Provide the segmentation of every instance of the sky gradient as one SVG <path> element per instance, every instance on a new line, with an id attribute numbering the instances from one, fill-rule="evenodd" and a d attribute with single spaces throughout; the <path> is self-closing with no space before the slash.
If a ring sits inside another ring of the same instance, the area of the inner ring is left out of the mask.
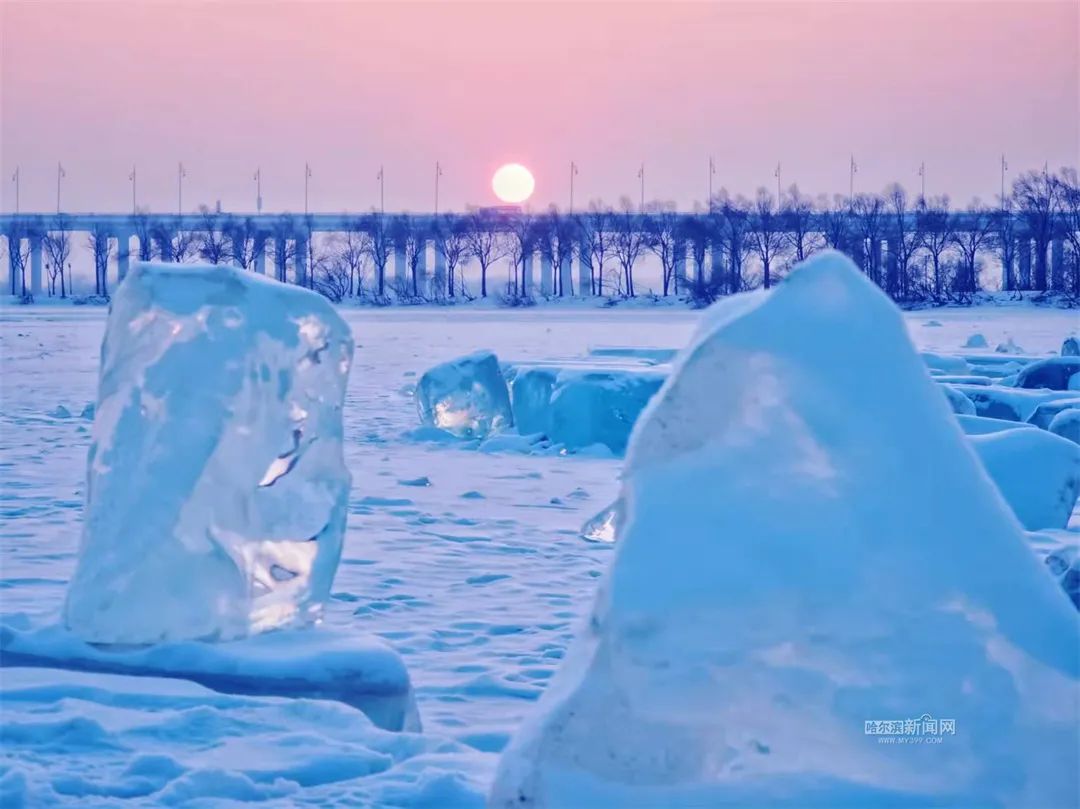
<path id="1" fill-rule="evenodd" d="M 847 193 L 849 153 L 859 164 L 855 190 L 879 190 L 892 179 L 919 190 L 918 165 L 927 163 L 927 194 L 947 193 L 960 205 L 977 195 L 990 202 L 998 192 L 1002 152 L 1013 170 L 1080 164 L 1080 4 L 1019 2 L 509 3 L 8 2 L 0 3 L 0 158 L 3 211 L 14 210 L 12 172 L 19 166 L 21 210 L 55 211 L 57 160 L 66 168 L 61 200 L 65 210 L 130 211 L 132 164 L 138 165 L 138 203 L 163 212 L 177 209 L 177 162 L 184 162 L 183 208 L 219 201 L 226 210 L 254 210 L 256 167 L 262 167 L 264 210 L 303 210 L 305 160 L 312 166 L 311 210 L 366 210 L 379 203 L 378 170 L 385 166 L 387 210 L 431 210 L 436 159 L 441 162 L 440 208 L 461 210 L 467 203 L 495 204 L 490 175 L 503 162 L 523 162 L 537 177 L 533 208 L 568 204 L 570 160 L 578 164 L 574 203 L 639 195 L 638 166 L 645 163 L 646 196 L 688 206 L 706 197 L 710 154 L 718 165 L 713 185 L 750 195 L 761 185 L 775 190 L 778 160 L 784 186 L 796 181 L 805 192 Z"/>

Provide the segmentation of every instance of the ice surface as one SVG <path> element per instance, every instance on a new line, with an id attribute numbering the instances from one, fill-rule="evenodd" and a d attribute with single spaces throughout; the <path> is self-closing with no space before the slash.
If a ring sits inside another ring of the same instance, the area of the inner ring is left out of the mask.
<path id="1" fill-rule="evenodd" d="M 272 628 L 311 622 L 321 615 L 340 556 L 350 482 L 342 451 L 342 403 L 354 345 L 347 326 L 322 296 L 233 268 L 142 264 L 133 268 L 113 299 L 101 353 L 98 401 L 88 462 L 88 494 L 81 548 L 63 614 L 67 626 L 88 643 L 135 644 L 194 639 L 231 639 Z"/>
<path id="2" fill-rule="evenodd" d="M 634 430 L 621 482 L 627 517 L 592 611 L 533 714 L 504 751 L 490 797 L 492 806 L 677 806 L 1065 805 L 1074 801 L 1078 766 L 1076 612 L 1030 548 L 910 344 L 899 311 L 846 259 L 831 251 L 811 259 L 771 291 L 726 300 L 705 313 L 699 332 Z M 923 738 L 924 744 L 881 744 L 879 732 Z"/>
<path id="3" fill-rule="evenodd" d="M 430 368 L 421 378 L 416 388 L 416 399 L 419 415 L 423 424 L 437 427 L 462 438 L 480 438 L 514 425 L 507 386 L 495 354 L 489 351 L 479 351 Z"/>
<path id="4" fill-rule="evenodd" d="M 1017 387 L 1031 389 L 1043 388 L 1060 391 L 1080 390 L 1080 357 L 1063 356 L 1045 359 L 1026 365 L 1017 375 Z"/>
<path id="5" fill-rule="evenodd" d="M 978 435 L 1012 429 L 1036 429 L 1034 425 L 1024 422 L 978 416 L 957 415 L 957 419 L 963 431 L 968 435 Z"/>
<path id="6" fill-rule="evenodd" d="M 1060 530 L 1046 530 L 1027 534 L 1028 540 L 1039 556 L 1044 559 L 1047 567 L 1075 606 L 1080 610 L 1080 533 Z"/>
<path id="7" fill-rule="evenodd" d="M 967 361 L 962 357 L 938 354 L 930 352 L 922 352 L 921 357 L 929 368 L 948 374 L 955 375 L 964 375 L 970 373 L 971 367 Z"/>
<path id="8" fill-rule="evenodd" d="M 611 357 L 634 358 L 642 359 L 657 363 L 669 363 L 677 353 L 677 349 L 656 347 L 620 346 L 594 346 L 589 349 L 589 355 L 595 357 Z"/>
<path id="9" fill-rule="evenodd" d="M 1047 528 L 1062 528 L 1066 526 L 1080 491 L 1080 446 L 1046 431 L 1035 429 L 1016 429 L 970 436 L 971 441 L 990 476 L 1025 528 L 1031 531 Z"/>
<path id="10" fill-rule="evenodd" d="M 333 699 L 362 710 L 381 729 L 419 731 L 420 723 L 406 667 L 396 652 L 378 638 L 349 636 L 322 628 L 301 632 L 270 632 L 230 642 L 214 643 L 187 641 L 124 649 L 100 648 L 86 644 L 58 625 L 23 630 L 4 624 L 0 628 L 0 656 L 4 667 L 56 668 L 147 677 L 175 678 L 198 683 L 221 693 L 302 698 Z"/>

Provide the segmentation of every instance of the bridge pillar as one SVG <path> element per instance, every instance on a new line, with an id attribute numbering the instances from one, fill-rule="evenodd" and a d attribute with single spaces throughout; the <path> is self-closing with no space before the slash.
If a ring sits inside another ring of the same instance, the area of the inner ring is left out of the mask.
<path id="1" fill-rule="evenodd" d="M 1024 237 L 1017 240 L 1017 248 L 1018 270 L 1019 277 L 1018 280 L 1020 289 L 1026 290 L 1031 289 L 1031 272 L 1032 242 L 1030 238 Z"/>
<path id="2" fill-rule="evenodd" d="M 560 256 L 559 276 L 560 280 L 559 288 L 561 296 L 570 296 L 574 294 L 574 285 L 572 273 L 571 256 L 565 253 Z"/>
<path id="3" fill-rule="evenodd" d="M 394 260 L 393 262 L 395 289 L 400 289 L 407 281 L 407 267 L 405 242 L 403 240 L 394 242 Z"/>
<path id="4" fill-rule="evenodd" d="M 437 241 L 432 241 L 431 245 L 433 253 L 434 262 L 433 283 L 432 293 L 434 298 L 441 299 L 447 295 L 446 261 L 444 252 L 440 249 Z"/>
<path id="5" fill-rule="evenodd" d="M 9 234 L 6 238 L 7 242 L 8 260 L 8 284 L 11 296 L 19 296 L 22 292 L 19 286 L 21 280 L 18 266 L 19 260 L 17 257 L 21 254 L 21 237 L 13 237 Z"/>
<path id="6" fill-rule="evenodd" d="M 31 271 L 31 294 L 36 297 L 40 296 L 42 291 L 42 239 L 41 235 L 35 234 L 30 239 L 31 255 L 30 253 Z"/>
<path id="7" fill-rule="evenodd" d="M 582 297 L 590 296 L 594 294 L 591 285 L 590 269 L 587 258 L 589 247 L 586 242 L 580 242 L 576 253 L 578 273 L 578 295 Z M 586 251 L 583 258 L 582 250 Z"/>
<path id="8" fill-rule="evenodd" d="M 157 237 L 153 237 L 154 251 L 161 261 L 167 262 L 172 260 L 171 249 L 169 242 L 171 237 L 163 235 Z"/>
<path id="9" fill-rule="evenodd" d="M 726 276 L 724 265 L 724 251 L 722 243 L 718 242 L 712 242 L 708 247 L 710 266 L 710 275 L 709 279 L 714 287 L 718 287 L 726 292 L 729 286 Z M 735 267 L 728 267 L 729 271 L 734 272 Z"/>
<path id="10" fill-rule="evenodd" d="M 123 282 L 129 270 L 130 260 L 130 234 L 122 232 L 117 234 L 117 268 L 118 282 Z"/>
<path id="11" fill-rule="evenodd" d="M 300 236 L 295 239 L 295 282 L 298 286 L 305 287 L 311 286 L 308 276 L 308 269 L 309 249 L 310 243 L 308 237 Z"/>
<path id="12" fill-rule="evenodd" d="M 687 249 L 687 242 L 684 240 L 676 240 L 674 246 L 674 265 L 673 270 L 674 276 L 673 280 L 674 288 L 672 291 L 677 294 L 681 291 L 686 289 L 687 285 L 686 269 Z"/>
<path id="13" fill-rule="evenodd" d="M 535 287 L 534 269 L 535 263 L 535 256 L 531 249 L 522 256 L 522 293 L 523 297 L 528 297 L 533 294 Z"/>
<path id="14" fill-rule="evenodd" d="M 255 272 L 261 275 L 266 275 L 266 237 L 262 234 L 256 234 L 253 239 L 253 246 L 254 268 Z"/>
<path id="15" fill-rule="evenodd" d="M 886 243 L 887 279 L 887 289 L 893 294 L 901 292 L 901 282 L 898 276 L 899 268 L 898 258 L 899 250 L 899 241 L 895 238 L 889 238 Z"/>
<path id="16" fill-rule="evenodd" d="M 1061 238 L 1054 238 L 1051 243 L 1051 249 L 1050 253 L 1051 263 L 1051 267 L 1050 288 L 1056 290 L 1065 290 L 1064 240 Z"/>
<path id="17" fill-rule="evenodd" d="M 287 279 L 287 239 L 283 236 L 277 236 L 275 239 L 274 262 L 276 280 L 284 283 Z"/>
<path id="18" fill-rule="evenodd" d="M 1010 236 L 1011 243 L 1007 244 L 1003 243 L 1000 256 L 1002 265 L 1001 288 L 1004 291 L 1010 291 L 1015 290 L 1017 285 L 1015 271 L 1016 244 L 1014 239 Z"/>
<path id="19" fill-rule="evenodd" d="M 552 264 L 550 255 L 547 252 L 541 251 L 541 295 L 547 297 L 552 295 L 554 291 L 553 287 Z"/>

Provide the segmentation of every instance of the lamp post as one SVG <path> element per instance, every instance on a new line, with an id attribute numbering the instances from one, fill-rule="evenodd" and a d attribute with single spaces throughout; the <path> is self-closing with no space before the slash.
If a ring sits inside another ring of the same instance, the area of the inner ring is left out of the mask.
<path id="1" fill-rule="evenodd" d="M 435 168 L 434 199 L 434 213 L 438 215 L 439 195 L 439 180 L 442 175 L 442 170 L 439 161 L 436 161 Z"/>
<path id="2" fill-rule="evenodd" d="M 707 206 L 708 210 L 712 211 L 713 189 L 713 178 L 716 172 L 715 163 L 713 158 L 711 155 L 708 161 Z"/>
<path id="3" fill-rule="evenodd" d="M 262 210 L 263 200 L 261 193 L 261 167 L 258 166 L 253 178 L 256 184 L 256 212 L 260 214 Z"/>
<path id="4" fill-rule="evenodd" d="M 569 183 L 570 196 L 569 201 L 569 212 L 573 213 L 574 197 L 574 178 L 578 173 L 578 168 L 573 160 L 570 162 Z"/>
<path id="5" fill-rule="evenodd" d="M 61 164 L 58 160 L 57 171 L 57 204 L 56 208 L 59 215 L 61 208 L 61 180 L 67 175 Z"/>
<path id="6" fill-rule="evenodd" d="M 309 181 L 312 176 L 312 171 L 309 164 L 305 161 L 304 199 L 304 208 L 305 216 L 307 216 L 309 212 Z"/>
<path id="7" fill-rule="evenodd" d="M 1005 176 L 1008 169 L 1008 164 L 1007 164 L 1004 152 L 1001 157 L 1000 167 L 1001 171 L 1001 207 L 1004 211 L 1005 205 Z"/>
<path id="8" fill-rule="evenodd" d="M 178 214 L 182 216 L 182 182 L 186 175 L 186 171 L 182 162 L 178 162 Z"/>
<path id="9" fill-rule="evenodd" d="M 137 213 L 137 181 L 136 166 L 134 163 L 132 169 L 129 175 L 129 179 L 132 185 L 132 199 L 133 209 L 132 207 L 133 214 Z"/>
<path id="10" fill-rule="evenodd" d="M 775 171 L 775 175 L 777 182 L 777 211 L 779 212 L 782 206 L 781 173 L 781 162 L 778 161 Z"/>
<path id="11" fill-rule="evenodd" d="M 850 157 L 849 172 L 849 207 L 853 207 L 854 185 L 854 177 L 858 170 L 858 168 L 852 153 Z"/>
<path id="12" fill-rule="evenodd" d="M 645 205 L 645 170 L 644 163 L 642 163 L 639 168 L 638 177 L 640 180 L 640 209 L 643 213 Z"/>
<path id="13" fill-rule="evenodd" d="M 12 176 L 12 181 L 15 186 L 15 213 L 19 214 L 19 201 L 20 179 L 20 167 L 17 166 Z"/>
<path id="14" fill-rule="evenodd" d="M 385 213 L 384 194 L 385 189 L 384 182 L 384 169 L 381 165 L 377 175 L 380 188 L 380 213 Z"/>

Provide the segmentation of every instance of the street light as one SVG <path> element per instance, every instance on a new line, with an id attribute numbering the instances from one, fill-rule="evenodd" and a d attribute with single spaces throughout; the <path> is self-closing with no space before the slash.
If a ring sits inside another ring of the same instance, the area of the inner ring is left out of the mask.
<path id="1" fill-rule="evenodd" d="M 182 181 L 185 176 L 186 178 L 186 171 L 182 162 L 178 162 L 178 214 L 182 215 L 183 212 L 182 207 Z"/>
<path id="2" fill-rule="evenodd" d="M 571 160 L 570 165 L 570 188 L 569 211 L 571 213 L 573 212 L 574 196 L 574 178 L 578 173 L 578 168 L 575 162 Z"/>
<path id="3" fill-rule="evenodd" d="M 59 215 L 61 208 L 61 180 L 67 175 L 61 164 L 58 160 L 57 181 L 57 212 Z"/>
<path id="4" fill-rule="evenodd" d="M 377 175 L 380 187 L 380 213 L 385 213 L 384 194 L 384 169 L 381 165 Z"/>

